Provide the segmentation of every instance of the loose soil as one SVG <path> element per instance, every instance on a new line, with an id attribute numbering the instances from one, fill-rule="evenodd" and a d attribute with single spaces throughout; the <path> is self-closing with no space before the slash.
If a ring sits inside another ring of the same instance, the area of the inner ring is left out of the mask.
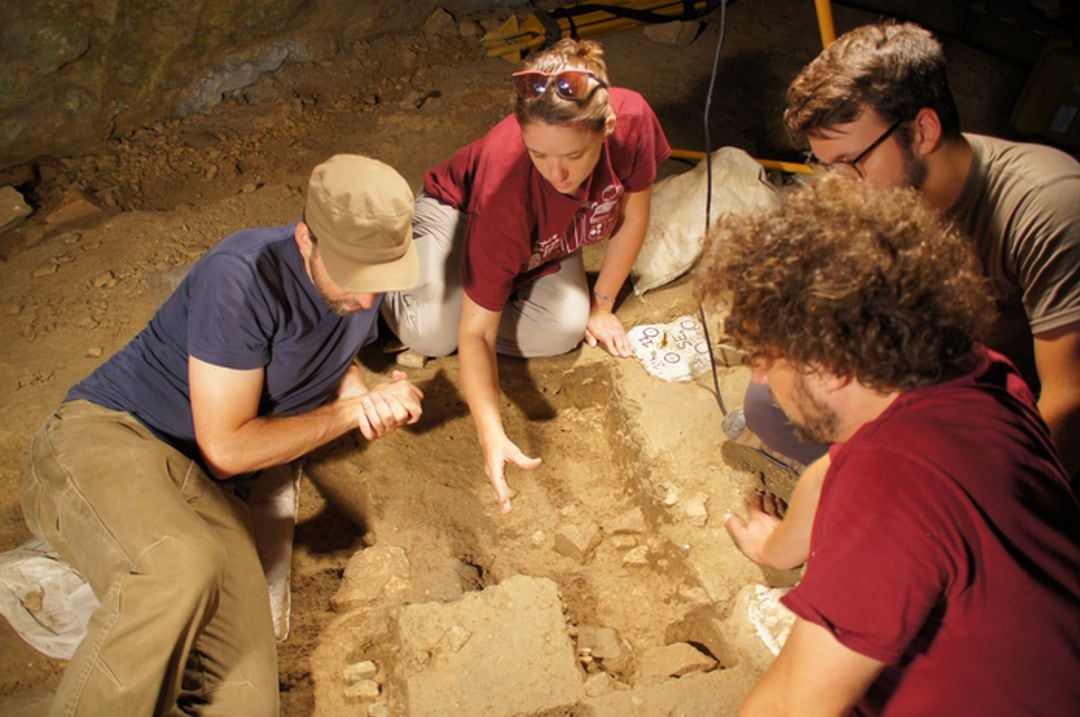
<path id="1" fill-rule="evenodd" d="M 722 614 L 743 585 L 790 585 L 798 574 L 763 573 L 732 548 L 719 521 L 724 510 L 739 510 L 747 493 L 762 484 L 786 495 L 792 478 L 740 446 L 724 443 L 710 376 L 685 384 L 663 384 L 635 363 L 586 348 L 556 359 L 500 362 L 508 433 L 545 463 L 533 473 L 511 472 L 515 508 L 506 518 L 498 513 L 460 389 L 456 356 L 409 371 L 426 393 L 423 422 L 370 445 L 350 438 L 318 453 L 303 484 L 292 579 L 292 634 L 279 647 L 283 715 L 313 714 L 319 682 L 342 667 L 318 662 L 320 637 L 336 616 L 329 604 L 352 553 L 380 541 L 403 547 L 410 558 L 416 600 L 449 601 L 517 574 L 549 577 L 558 584 L 569 622 L 614 626 L 637 653 L 664 644 L 685 615 L 709 602 Z M 84 155 L 46 160 L 31 196 L 38 210 L 23 226 L 0 237 L 3 338 L 0 353 L 0 550 L 28 539 L 17 500 L 29 440 L 69 387 L 127 342 L 152 316 L 162 278 L 190 263 L 221 238 L 246 227 L 288 223 L 299 216 L 307 172 L 337 151 L 371 154 L 393 165 L 418 189 L 425 169 L 484 132 L 506 113 L 510 63 L 485 56 L 476 38 L 389 35 L 355 43 L 327 62 L 288 65 L 202 115 L 160 122 Z M 820 48 L 812 4 L 766 0 L 729 7 L 726 36 L 710 122 L 711 144 L 740 146 L 756 156 L 795 158 L 779 127 L 784 86 Z M 715 13 L 702 35 L 686 48 L 654 44 L 636 30 L 602 38 L 613 80 L 642 92 L 656 110 L 674 147 L 703 149 L 703 109 L 720 21 Z M 968 128 L 1000 134 L 1027 70 L 951 42 L 955 89 Z M 40 715 L 65 666 L 33 652 L 5 623 L 0 625 L 0 712 Z M 645 516 L 649 564 L 630 570 L 622 561 L 629 544 L 604 540 L 589 559 L 579 563 L 552 549 L 556 526 L 586 520 L 605 526 L 635 507 Z M 697 310 L 685 280 L 641 298 L 626 294 L 618 310 L 625 324 L 664 322 Z M 105 207 L 97 222 L 78 226 L 52 226 L 47 217 L 80 190 Z M 720 369 L 722 395 L 729 406 L 738 405 L 747 378 L 743 369 Z M 677 506 L 694 491 L 709 495 L 707 524 L 691 524 Z M 375 381 L 390 370 L 392 361 L 375 345 L 360 357 Z M 839 30 L 877 19 L 874 14 L 836 7 Z M 365 654 L 385 666 L 396 660 L 393 644 L 370 644 Z M 687 165 L 670 160 L 661 174 L 682 171 Z M 593 250 L 585 258 L 594 273 L 601 255 Z"/>

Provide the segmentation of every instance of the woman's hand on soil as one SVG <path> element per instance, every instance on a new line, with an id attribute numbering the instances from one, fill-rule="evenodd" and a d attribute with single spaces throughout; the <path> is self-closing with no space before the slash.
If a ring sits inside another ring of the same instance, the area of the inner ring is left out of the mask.
<path id="1" fill-rule="evenodd" d="M 595 347 L 598 343 L 602 343 L 608 352 L 615 356 L 625 358 L 633 355 L 632 347 L 620 320 L 609 310 L 594 306 L 590 313 L 585 334 L 585 342 L 590 346 Z"/>
<path id="2" fill-rule="evenodd" d="M 485 446 L 485 471 L 496 493 L 501 512 L 506 515 L 511 509 L 510 493 L 505 477 L 505 470 L 508 463 L 512 463 L 523 469 L 531 470 L 540 465 L 543 460 L 539 457 L 528 457 L 511 441 L 503 435 L 499 440 L 493 441 L 490 446 Z"/>

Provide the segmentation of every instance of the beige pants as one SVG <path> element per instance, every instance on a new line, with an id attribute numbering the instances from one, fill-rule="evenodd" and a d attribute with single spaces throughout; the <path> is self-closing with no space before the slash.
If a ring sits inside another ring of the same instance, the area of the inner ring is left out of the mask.
<path id="1" fill-rule="evenodd" d="M 420 262 L 420 280 L 414 290 L 386 293 L 382 306 L 382 315 L 395 335 L 408 347 L 427 356 L 445 356 L 456 350 L 463 293 L 461 269 L 465 224 L 462 213 L 421 192 L 416 201 L 413 234 Z M 589 294 L 582 257 L 579 251 L 562 260 L 559 271 L 540 278 L 515 292 L 503 310 L 496 345 L 497 353 L 521 357 L 555 356 L 573 350 L 583 339 L 590 309 Z"/>
<path id="2" fill-rule="evenodd" d="M 34 439 L 21 500 L 28 525 L 88 580 L 101 604 L 90 620 L 87 634 L 66 670 L 51 709 L 51 715 L 277 715 L 278 701 L 276 649 L 266 584 L 248 524 L 246 507 L 225 485 L 210 478 L 199 465 L 161 441 L 128 414 L 112 411 L 83 400 L 62 404 Z"/>

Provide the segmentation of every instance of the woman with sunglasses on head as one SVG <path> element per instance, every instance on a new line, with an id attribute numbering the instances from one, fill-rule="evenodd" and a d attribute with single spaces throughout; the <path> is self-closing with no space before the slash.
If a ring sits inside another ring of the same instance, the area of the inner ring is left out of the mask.
<path id="1" fill-rule="evenodd" d="M 484 453 L 485 469 L 504 513 L 511 509 L 504 468 L 510 463 L 529 470 L 539 465 L 541 459 L 526 456 L 505 434 L 500 414 L 497 354 L 525 357 L 553 356 L 570 351 L 584 339 L 590 346 L 603 345 L 613 356 L 628 357 L 633 354 L 623 326 L 613 312 L 614 302 L 641 248 L 648 222 L 651 191 L 659 163 L 670 155 L 670 148 L 653 111 L 638 93 L 609 85 L 600 46 L 596 42 L 565 39 L 527 60 L 522 70 L 513 74 L 513 112 L 482 138 L 457 151 L 449 160 L 429 170 L 416 204 L 414 237 L 421 262 L 421 282 L 413 290 L 386 295 L 382 314 L 403 343 L 426 356 L 442 356 L 459 349 L 462 385 Z M 582 258 L 582 246 L 608 239 L 599 275 L 590 294 Z"/>

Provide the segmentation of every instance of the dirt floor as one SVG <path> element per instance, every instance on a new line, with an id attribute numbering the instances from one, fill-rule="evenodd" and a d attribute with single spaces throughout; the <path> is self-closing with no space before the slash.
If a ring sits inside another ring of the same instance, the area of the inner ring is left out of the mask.
<path id="1" fill-rule="evenodd" d="M 559 359 L 501 362 L 507 432 L 545 464 L 529 475 L 511 471 L 515 510 L 502 518 L 483 474 L 479 450 L 460 390 L 456 356 L 409 371 L 427 393 L 422 424 L 370 445 L 348 440 L 319 455 L 303 485 L 292 577 L 292 636 L 279 646 L 283 715 L 364 713 L 340 698 L 342 665 L 362 657 L 378 663 L 386 713 L 408 714 L 404 696 L 410 679 L 388 623 L 364 633 L 363 650 L 344 654 L 332 644 L 344 617 L 330 605 L 350 557 L 366 546 L 402 547 L 412 567 L 409 591 L 387 605 L 453 600 L 520 574 L 551 579 L 557 584 L 568 624 L 615 627 L 635 656 L 677 640 L 710 648 L 712 639 L 693 620 L 703 611 L 722 621 L 748 584 L 790 585 L 798 574 L 765 574 L 732 549 L 719 520 L 724 510 L 740 510 L 745 494 L 763 483 L 782 494 L 790 490 L 790 477 L 738 445 L 724 443 L 710 376 L 682 384 L 663 384 L 635 363 L 586 348 Z M 149 320 L 163 273 L 191 262 L 218 240 L 244 227 L 287 223 L 298 218 L 306 176 L 313 165 L 337 151 L 371 154 L 397 167 L 415 189 L 425 169 L 491 127 L 506 112 L 510 63 L 484 56 L 476 38 L 415 35 L 359 41 L 328 62 L 288 65 L 204 115 L 162 122 L 86 155 L 47 162 L 33 198 L 41 207 L 22 227 L 2 237 L 0 273 L 0 397 L 0 551 L 28 539 L 18 504 L 22 467 L 31 436 L 71 386 L 124 344 Z M 712 144 L 743 147 L 755 156 L 792 157 L 779 127 L 784 85 L 820 47 L 811 3 L 765 0 L 730 6 L 711 123 Z M 656 109 L 673 147 L 703 149 L 702 114 L 720 19 L 714 15 L 702 35 L 686 48 L 654 44 L 638 30 L 603 38 L 613 81 L 641 91 Z M 948 46 L 962 115 L 969 129 L 1000 134 L 1027 70 L 955 42 Z M 31 650 L 4 623 L 0 625 L 0 713 L 40 715 L 65 666 Z M 618 310 L 625 324 L 663 322 L 696 311 L 685 280 L 640 298 L 628 293 Z M 578 560 L 557 548 L 557 536 L 581 524 L 598 526 L 605 539 Z M 62 221 L 60 207 L 78 207 L 78 191 L 88 192 L 104 209 L 75 225 Z M 720 373 L 725 401 L 737 406 L 747 379 L 743 369 L 723 369 Z M 391 361 L 375 346 L 361 357 L 373 375 L 389 373 Z M 872 14 L 837 7 L 839 30 L 876 19 Z M 746 667 L 745 653 L 712 649 L 722 668 Z M 618 522 L 640 510 L 641 526 L 618 537 Z M 733 689 L 742 691 L 761 667 L 753 663 Z M 708 501 L 706 516 L 687 510 L 691 498 Z M 618 676 L 624 688 L 635 686 L 633 670 Z M 673 160 L 662 169 L 666 176 L 687 165 Z M 599 255 L 586 256 L 594 271 Z"/>

